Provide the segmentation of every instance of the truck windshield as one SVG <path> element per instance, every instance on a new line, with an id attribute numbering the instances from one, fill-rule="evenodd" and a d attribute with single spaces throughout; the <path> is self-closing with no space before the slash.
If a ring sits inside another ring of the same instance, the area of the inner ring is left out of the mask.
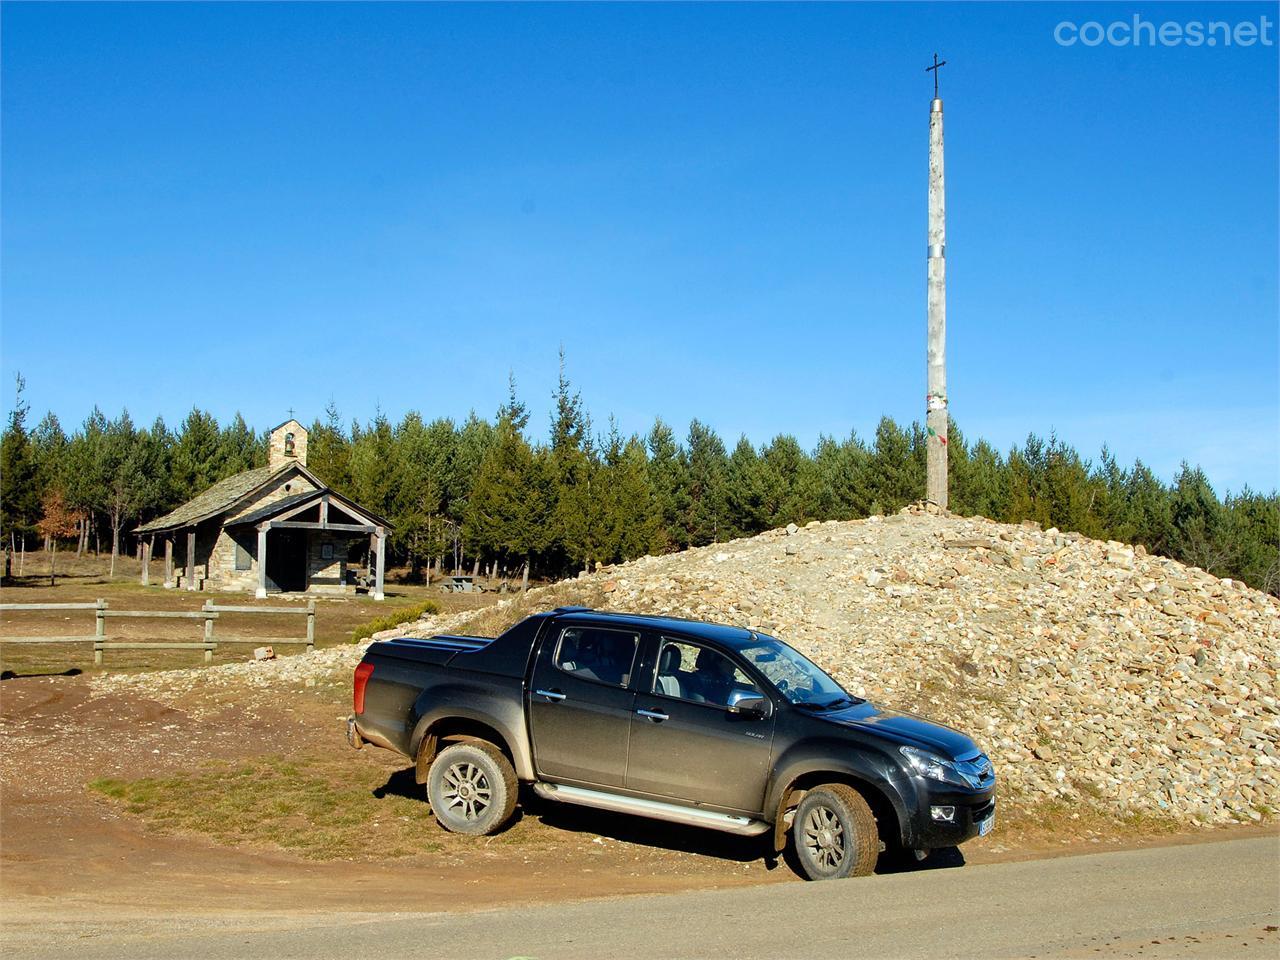
<path id="1" fill-rule="evenodd" d="M 833 679 L 809 660 L 786 644 L 772 637 L 757 633 L 737 651 L 753 664 L 792 704 L 821 709 L 834 708 L 860 702 L 859 698 L 852 697 Z"/>

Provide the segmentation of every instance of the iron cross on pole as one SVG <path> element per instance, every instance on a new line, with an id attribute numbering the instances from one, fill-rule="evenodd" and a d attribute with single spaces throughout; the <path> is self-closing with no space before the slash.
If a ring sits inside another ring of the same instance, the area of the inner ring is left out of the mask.
<path id="1" fill-rule="evenodd" d="M 941 61 L 938 60 L 938 56 L 935 52 L 933 56 L 933 65 L 926 68 L 926 72 L 932 72 L 934 83 L 934 99 L 938 99 L 938 72 L 939 68 L 947 63 L 945 60 Z"/>

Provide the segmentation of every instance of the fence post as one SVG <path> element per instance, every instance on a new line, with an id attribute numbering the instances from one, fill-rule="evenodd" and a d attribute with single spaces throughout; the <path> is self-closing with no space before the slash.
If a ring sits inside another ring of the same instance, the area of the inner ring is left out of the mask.
<path id="1" fill-rule="evenodd" d="M 315 605 L 315 600 L 309 600 L 307 607 L 306 641 L 308 654 L 314 651 Z"/>
<path id="2" fill-rule="evenodd" d="M 214 602 L 210 599 L 205 601 L 201 608 L 206 614 L 204 621 L 204 639 L 205 643 L 204 658 L 204 663 L 211 663 L 216 643 L 214 637 L 214 620 L 210 609 Z"/>
<path id="3" fill-rule="evenodd" d="M 103 664 L 103 652 L 105 640 L 105 611 L 107 607 L 107 601 L 101 597 L 96 600 L 95 619 L 94 663 L 97 667 Z"/>

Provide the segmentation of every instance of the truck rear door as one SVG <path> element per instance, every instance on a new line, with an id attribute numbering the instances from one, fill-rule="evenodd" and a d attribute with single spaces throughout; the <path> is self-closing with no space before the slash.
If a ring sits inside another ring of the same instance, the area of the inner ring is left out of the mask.
<path id="1" fill-rule="evenodd" d="M 641 635 L 638 631 L 574 622 L 555 626 L 555 633 L 543 642 L 530 680 L 529 709 L 534 759 L 539 778 L 618 787 L 624 786 L 634 695 L 629 686 L 638 662 Z"/>

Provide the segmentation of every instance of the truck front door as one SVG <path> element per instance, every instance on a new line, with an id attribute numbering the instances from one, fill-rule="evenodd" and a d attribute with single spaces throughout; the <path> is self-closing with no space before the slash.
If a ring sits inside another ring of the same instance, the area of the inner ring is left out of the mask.
<path id="1" fill-rule="evenodd" d="M 575 623 L 564 625 L 544 643 L 533 672 L 529 694 L 533 750 L 537 772 L 540 778 L 619 787 L 625 784 L 629 731 L 634 703 L 630 682 L 638 657 L 640 634 L 634 631 Z"/>

